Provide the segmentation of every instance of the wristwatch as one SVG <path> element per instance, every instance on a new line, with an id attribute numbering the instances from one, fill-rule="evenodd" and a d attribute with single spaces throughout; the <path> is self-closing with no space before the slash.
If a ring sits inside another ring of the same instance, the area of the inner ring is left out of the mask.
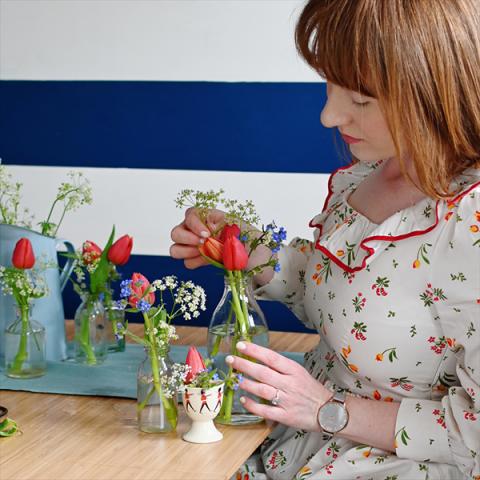
<path id="1" fill-rule="evenodd" d="M 344 429 L 348 423 L 349 417 L 345 404 L 346 395 L 345 392 L 336 391 L 330 400 L 319 408 L 317 415 L 317 421 L 323 433 L 330 439 L 337 433 Z"/>

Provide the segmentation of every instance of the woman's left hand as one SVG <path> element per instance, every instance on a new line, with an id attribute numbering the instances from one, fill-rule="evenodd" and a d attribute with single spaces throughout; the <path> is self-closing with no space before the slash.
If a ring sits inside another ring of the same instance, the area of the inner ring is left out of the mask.
<path id="1" fill-rule="evenodd" d="M 309 431 L 320 431 L 317 421 L 317 414 L 319 407 L 328 401 L 334 394 L 311 376 L 303 366 L 269 349 L 247 342 L 237 342 L 237 349 L 241 354 L 259 361 L 259 364 L 237 356 L 228 356 L 225 361 L 235 369 L 244 373 L 248 378 L 244 378 L 240 385 L 243 390 L 271 402 L 270 404 L 260 404 L 247 397 L 241 399 L 243 406 L 252 413 L 288 426 Z"/>

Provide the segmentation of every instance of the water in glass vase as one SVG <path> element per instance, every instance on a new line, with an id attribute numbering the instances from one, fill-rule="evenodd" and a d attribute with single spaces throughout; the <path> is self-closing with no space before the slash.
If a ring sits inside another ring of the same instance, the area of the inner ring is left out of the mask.
<path id="1" fill-rule="evenodd" d="M 268 328 L 263 313 L 255 299 L 248 279 L 239 275 L 237 278 L 226 278 L 224 294 L 213 314 L 208 333 L 208 355 L 213 361 L 214 367 L 225 373 L 227 377 L 224 393 L 224 398 L 221 411 L 215 421 L 231 425 L 242 425 L 262 422 L 263 418 L 248 412 L 240 402 L 240 396 L 249 396 L 259 403 L 261 399 L 241 390 L 227 380 L 234 377 L 237 372 L 233 371 L 231 367 L 225 363 L 225 357 L 230 354 L 240 355 L 236 348 L 237 341 L 244 340 L 266 347 L 269 345 L 269 339 Z M 236 303 L 238 308 L 233 307 Z"/>
<path id="2" fill-rule="evenodd" d="M 168 355 L 163 357 L 159 355 L 154 362 L 148 349 L 147 350 L 147 355 L 139 367 L 137 374 L 137 416 L 138 426 L 141 431 L 148 433 L 167 433 L 176 430 L 178 416 L 177 409 L 177 394 L 170 396 L 165 388 L 171 373 L 171 361 Z M 156 375 L 155 376 L 152 364 L 153 362 L 155 366 Z"/>
<path id="3" fill-rule="evenodd" d="M 39 377 L 45 374 L 47 366 L 46 362 L 45 337 L 45 330 L 43 326 L 34 320 L 29 320 L 27 330 L 22 333 L 22 328 L 21 323 L 17 321 L 9 326 L 5 331 L 5 373 L 8 377 L 15 378 L 32 378 Z"/>

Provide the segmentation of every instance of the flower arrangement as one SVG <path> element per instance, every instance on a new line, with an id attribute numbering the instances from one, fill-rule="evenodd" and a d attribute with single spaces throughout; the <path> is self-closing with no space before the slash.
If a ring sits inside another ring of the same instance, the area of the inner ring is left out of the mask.
<path id="1" fill-rule="evenodd" d="M 72 171 L 67 173 L 68 180 L 61 183 L 52 204 L 46 219 L 38 223 L 42 235 L 53 237 L 57 235 L 60 226 L 67 212 L 76 210 L 82 205 L 92 203 L 92 190 L 89 182 L 81 172 L 76 172 Z M 33 216 L 28 208 L 20 208 L 21 198 L 21 190 L 23 186 L 20 182 L 14 182 L 11 174 L 8 173 L 5 166 L 0 164 L 0 223 L 21 226 L 31 229 L 34 221 Z"/>
<path id="2" fill-rule="evenodd" d="M 83 243 L 82 248 L 73 255 L 75 261 L 72 281 L 74 290 L 78 293 L 84 302 L 87 314 L 81 316 L 79 328 L 75 333 L 75 340 L 86 358 L 88 364 L 96 364 L 97 360 L 91 336 L 88 312 L 94 310 L 95 302 L 100 300 L 107 308 L 107 312 L 111 310 L 112 302 L 112 282 L 120 279 L 120 275 L 117 270 L 117 266 L 123 266 L 128 262 L 133 246 L 133 238 L 125 234 L 114 242 L 115 228 L 114 226 L 103 250 L 93 241 L 88 240 Z M 116 323 L 112 323 L 112 327 L 116 335 Z"/>
<path id="3" fill-rule="evenodd" d="M 12 363 L 9 365 L 7 359 L 7 374 L 18 377 L 22 377 L 25 372 L 25 364 L 29 361 L 28 340 L 28 335 L 33 333 L 33 338 L 39 351 L 42 348 L 32 329 L 30 321 L 31 300 L 45 296 L 48 292 L 44 277 L 33 270 L 35 263 L 35 257 L 31 243 L 27 238 L 22 238 L 17 241 L 14 249 L 11 262 L 13 266 L 11 267 L 0 266 L 0 284 L 3 294 L 8 295 L 12 295 L 19 309 L 20 316 L 17 322 L 21 322 L 20 337 L 17 351 Z"/>
<path id="4" fill-rule="evenodd" d="M 192 422 L 190 430 L 183 435 L 183 439 L 189 442 L 198 443 L 209 443 L 221 440 L 223 437 L 222 433 L 218 431 L 213 423 L 213 419 L 217 416 L 221 409 L 223 398 L 224 382 L 220 378 L 216 370 L 206 366 L 201 355 L 195 347 L 191 346 L 186 357 L 186 364 L 188 371 L 182 391 L 182 396 L 183 406 L 187 415 L 191 418 Z M 211 361 L 207 360 L 207 366 Z"/>
<path id="5" fill-rule="evenodd" d="M 151 283 L 142 273 L 134 273 L 130 280 L 122 280 L 119 306 L 129 312 L 141 313 L 144 320 L 144 334 L 143 338 L 137 336 L 125 326 L 119 326 L 118 336 L 126 335 L 136 342 L 143 345 L 146 349 L 151 367 L 152 378 L 147 380 L 149 384 L 149 389 L 145 398 L 139 400 L 137 407 L 139 414 L 146 406 L 153 394 L 157 394 L 172 429 L 176 429 L 177 421 L 176 394 L 179 388 L 183 383 L 188 372 L 188 368 L 181 364 L 173 364 L 166 375 L 161 375 L 159 362 L 166 358 L 168 354 L 170 343 L 178 338 L 175 328 L 171 323 L 176 317 L 183 317 L 186 321 L 199 316 L 201 311 L 206 311 L 206 296 L 203 288 L 190 281 L 180 281 L 174 276 L 166 276 Z"/>
<path id="6" fill-rule="evenodd" d="M 185 363 L 188 369 L 184 380 L 184 384 L 195 388 L 209 389 L 219 385 L 224 382 L 223 381 L 215 368 L 210 367 L 211 362 L 208 358 L 207 361 L 208 369 L 205 363 L 202 356 L 194 346 L 190 346 L 187 355 Z"/>
<path id="7" fill-rule="evenodd" d="M 213 340 L 209 340 L 210 354 L 213 359 L 219 354 L 222 341 L 225 337 L 230 336 L 229 354 L 239 355 L 235 346 L 239 340 L 254 341 L 263 334 L 251 314 L 251 304 L 255 301 L 249 293 L 249 279 L 270 267 L 278 272 L 280 267 L 276 253 L 279 251 L 282 241 L 286 239 L 286 230 L 282 227 L 277 227 L 274 222 L 267 225 L 259 226 L 260 221 L 252 201 L 241 202 L 225 198 L 223 190 L 203 192 L 185 189 L 177 196 L 176 205 L 180 208 L 191 207 L 195 208 L 201 221 L 209 228 L 211 234 L 199 248 L 201 255 L 212 265 L 223 270 L 230 293 L 230 305 L 226 320 L 220 328 L 210 329 L 209 335 L 213 335 Z M 225 396 L 219 418 L 226 423 L 231 423 L 234 393 L 241 378 L 230 366 L 225 379 Z M 211 209 L 221 209 L 225 211 L 224 222 L 212 229 L 209 225 L 208 216 Z M 265 260 L 258 265 L 249 268 L 249 257 L 259 248 L 263 248 Z"/>

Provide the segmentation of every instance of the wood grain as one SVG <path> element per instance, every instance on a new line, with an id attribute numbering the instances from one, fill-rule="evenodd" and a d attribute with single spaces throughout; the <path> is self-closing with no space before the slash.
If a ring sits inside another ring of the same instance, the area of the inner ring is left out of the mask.
<path id="1" fill-rule="evenodd" d="M 190 444 L 183 441 L 180 436 L 189 428 L 189 421 L 181 408 L 177 432 L 164 435 L 147 434 L 139 431 L 136 424 L 135 401 L 127 399 L 45 394 L 9 391 L 1 391 L 0 403 L 9 409 L 9 415 L 17 421 L 23 433 L 13 437 L 0 439 L 0 480 L 177 480 L 184 479 L 207 480 L 228 480 L 271 431 L 272 427 L 266 423 L 245 427 L 218 426 L 225 438 L 219 443 L 203 445 Z M 313 334 L 303 334 L 271 332 L 271 347 L 280 351 L 307 351 L 317 343 L 318 337 Z M 199 327 L 178 327 L 182 344 L 204 345 L 206 341 L 206 329 Z M 72 328 L 71 322 L 67 322 L 67 329 L 70 335 Z M 141 331 L 142 325 L 136 325 L 132 328 Z"/>

